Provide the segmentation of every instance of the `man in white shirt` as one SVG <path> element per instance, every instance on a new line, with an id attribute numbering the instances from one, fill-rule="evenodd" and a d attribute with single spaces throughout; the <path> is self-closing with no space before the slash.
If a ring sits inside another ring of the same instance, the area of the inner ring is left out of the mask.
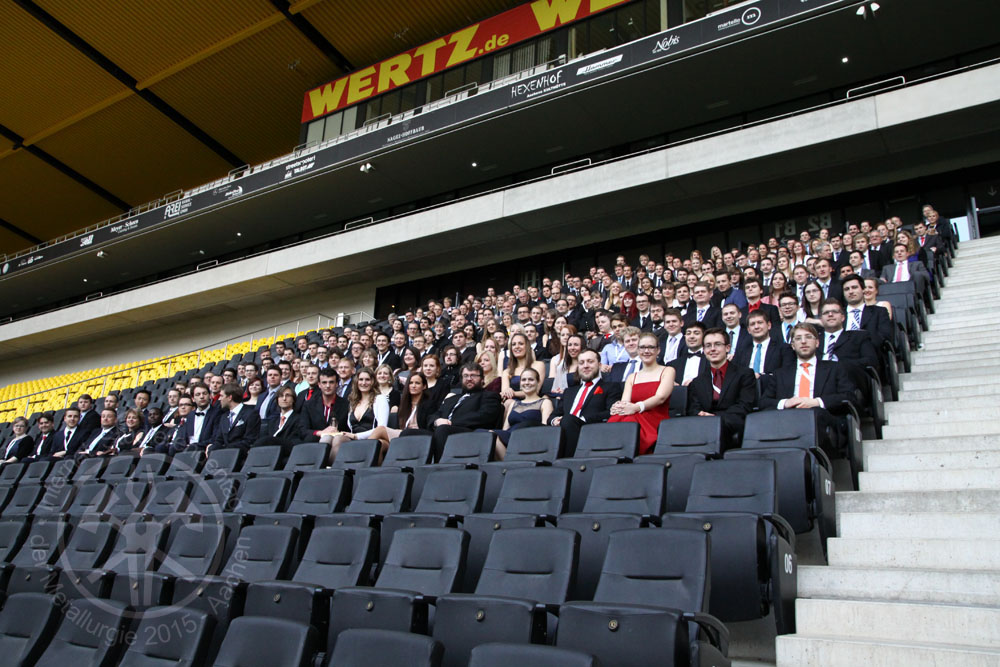
<path id="1" fill-rule="evenodd" d="M 853 397 L 854 387 L 843 368 L 838 363 L 819 359 L 817 355 L 820 338 L 815 328 L 806 322 L 795 325 L 792 336 L 792 348 L 796 356 L 796 363 L 778 369 L 773 375 L 773 381 L 766 383 L 761 400 L 761 407 L 783 409 L 837 408 Z"/>
<path id="2" fill-rule="evenodd" d="M 701 322 L 690 322 L 684 326 L 684 337 L 686 349 L 684 355 L 680 356 L 669 364 L 675 371 L 675 383 L 686 386 L 698 376 L 703 366 L 707 366 L 708 362 L 703 355 L 702 350 L 704 334 L 706 328 Z"/>
<path id="3" fill-rule="evenodd" d="M 896 283 L 914 281 L 917 295 L 922 296 L 930 279 L 930 275 L 923 263 L 919 261 L 909 262 L 909 254 L 907 246 L 903 244 L 897 244 L 893 250 L 893 263 L 883 266 L 880 278 L 883 283 Z"/>

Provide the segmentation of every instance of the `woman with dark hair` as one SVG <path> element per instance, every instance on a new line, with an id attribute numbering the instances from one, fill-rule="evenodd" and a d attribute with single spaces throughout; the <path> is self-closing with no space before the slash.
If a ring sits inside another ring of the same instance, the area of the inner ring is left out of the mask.
<path id="1" fill-rule="evenodd" d="M 145 435 L 143 428 L 143 420 L 141 414 L 135 409 L 128 409 L 125 414 L 125 431 L 116 440 L 113 446 L 105 452 L 98 452 L 98 454 L 106 453 L 113 454 L 124 452 L 128 452 L 134 449 L 137 450 Z"/>
<path id="2" fill-rule="evenodd" d="M 441 363 L 438 357 L 433 354 L 428 354 L 421 361 L 421 373 L 424 377 L 427 385 L 427 392 L 428 408 L 432 411 L 437 409 L 450 391 L 450 384 L 446 381 L 440 380 L 441 367 Z"/>
<path id="3" fill-rule="evenodd" d="M 816 326 L 822 326 L 820 319 L 821 305 L 824 297 L 822 290 L 815 282 L 809 282 L 803 290 L 803 297 L 800 312 L 804 321 Z"/>
<path id="4" fill-rule="evenodd" d="M 628 318 L 628 321 L 632 321 L 638 317 L 638 311 L 636 305 L 636 301 L 635 294 L 631 291 L 627 291 L 622 294 L 620 312 Z"/>
<path id="5" fill-rule="evenodd" d="M 640 443 L 639 454 L 649 454 L 655 445 L 660 422 L 669 418 L 669 399 L 674 386 L 675 372 L 673 367 L 659 365 L 657 358 L 659 351 L 659 341 L 654 334 L 647 332 L 641 335 L 639 343 L 639 357 L 642 363 L 641 369 L 633 374 L 626 380 L 621 400 L 612 405 L 609 423 L 618 422 L 634 422 L 640 425 Z"/>
<path id="6" fill-rule="evenodd" d="M 427 380 L 422 373 L 418 372 L 411 375 L 408 379 L 398 408 L 392 408 L 397 418 L 397 428 L 381 425 L 374 428 L 370 437 L 383 443 L 380 459 L 384 457 L 393 440 L 401 435 L 430 435 L 430 417 L 438 407 L 432 405 L 427 386 Z"/>
<path id="7" fill-rule="evenodd" d="M 780 271 L 775 271 L 772 276 L 769 294 L 761 299 L 762 302 L 777 307 L 781 295 L 787 290 L 788 280 L 784 273 Z"/>
<path id="8" fill-rule="evenodd" d="M 396 380 L 399 387 L 405 386 L 405 382 L 409 375 L 419 370 L 420 364 L 420 354 L 413 346 L 407 346 L 403 348 L 401 359 L 401 365 L 400 369 L 396 371 Z"/>
<path id="9" fill-rule="evenodd" d="M 264 380 L 259 376 L 252 378 L 247 384 L 245 396 L 249 396 L 243 402 L 244 405 L 249 405 L 256 406 L 259 397 L 264 391 Z"/>

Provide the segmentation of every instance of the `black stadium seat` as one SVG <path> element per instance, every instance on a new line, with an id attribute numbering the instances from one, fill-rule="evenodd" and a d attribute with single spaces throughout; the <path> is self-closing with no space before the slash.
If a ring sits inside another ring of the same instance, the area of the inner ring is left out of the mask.
<path id="1" fill-rule="evenodd" d="M 226 636 L 214 662 L 215 667 L 273 667 L 277 665 L 284 667 L 310 667 L 318 649 L 318 633 L 313 627 L 287 620 L 246 616 L 234 619 L 226 632 Z"/>
<path id="2" fill-rule="evenodd" d="M 35 593 L 21 593 L 8 597 L 0 614 L 0 653 L 5 664 L 16 665 L 34 665 L 55 633 L 61 619 L 61 611 L 56 598 L 50 595 Z"/>
<path id="3" fill-rule="evenodd" d="M 520 644 L 489 643 L 480 645 L 472 650 L 468 667 L 507 667 L 511 665 L 529 665 L 533 667 L 600 667 L 601 663 L 592 655 L 576 651 L 548 646 Z"/>
<path id="4" fill-rule="evenodd" d="M 398 531 L 379 574 L 374 587 L 347 587 L 336 590 L 331 601 L 328 645 L 334 645 L 341 631 L 353 628 L 373 628 L 426 633 L 428 620 L 428 596 L 438 596 L 457 591 L 462 579 L 468 536 L 463 530 L 446 528 L 414 528 Z"/>
<path id="5" fill-rule="evenodd" d="M 498 498 L 505 474 L 513 468 L 532 467 L 542 464 L 551 464 L 559 457 L 562 443 L 562 433 L 560 427 L 541 426 L 537 427 L 517 429 L 511 433 L 503 461 L 481 463 L 478 467 L 486 473 L 483 506 L 491 509 Z"/>
<path id="6" fill-rule="evenodd" d="M 380 449 L 380 443 L 376 440 L 353 440 L 342 444 L 331 467 L 335 470 L 353 470 L 372 467 L 376 464 Z"/>
<path id="7" fill-rule="evenodd" d="M 444 648 L 441 643 L 429 637 L 412 633 L 373 629 L 352 629 L 341 632 L 329 663 L 338 667 L 368 667 L 372 665 L 391 665 L 395 667 L 440 667 Z"/>
<path id="8" fill-rule="evenodd" d="M 596 468 L 631 461 L 637 455 L 639 430 L 637 423 L 611 423 L 609 424 L 586 424 L 581 429 L 578 443 L 574 457 L 557 460 L 554 465 L 570 468 L 572 475 L 571 493 L 569 501 L 569 511 L 574 512 L 582 511 L 590 486 L 592 477 Z"/>
<path id="9" fill-rule="evenodd" d="M 57 578 L 63 571 L 72 581 L 74 572 L 94 569 L 103 564 L 117 536 L 117 530 L 112 523 L 105 521 L 81 522 L 69 535 L 68 541 L 62 547 L 57 561 L 53 564 L 40 564 L 33 566 L 17 565 L 12 572 L 7 584 L 8 593 L 26 592 L 47 593 L 54 592 Z M 27 548 L 33 551 L 33 544 L 29 540 Z"/>
<path id="10" fill-rule="evenodd" d="M 128 642 L 126 651 L 118 667 L 152 667 L 169 664 L 181 667 L 195 667 L 204 664 L 209 642 L 215 627 L 214 619 L 206 613 L 186 607 L 151 607 L 145 611 L 135 631 L 133 641 Z"/>
<path id="11" fill-rule="evenodd" d="M 410 492 L 414 478 L 410 473 L 402 472 L 393 473 L 389 472 L 383 474 L 363 476 L 357 480 L 351 501 L 343 513 L 316 517 L 316 527 L 327 525 L 341 525 L 372 526 L 380 522 L 382 516 L 396 512 L 406 512 L 410 506 Z"/>
<path id="12" fill-rule="evenodd" d="M 75 599 L 68 601 L 65 615 L 55 635 L 37 663 L 37 667 L 64 667 L 70 664 L 80 664 L 100 666 L 116 664 L 124 645 L 130 621 L 131 609 L 125 605 L 109 600 Z M 92 628 L 99 628 L 100 632 L 94 632 Z"/>
<path id="13" fill-rule="evenodd" d="M 433 635 L 447 647 L 443 664 L 450 667 L 459 667 L 467 664 L 471 650 L 477 645 L 493 641 L 520 643 L 544 643 L 547 631 L 547 605 L 554 607 L 566 602 L 575 573 L 580 538 L 574 531 L 557 528 L 547 529 L 520 528 L 501 531 L 495 535 L 473 595 L 453 594 L 440 596 L 437 600 Z"/>

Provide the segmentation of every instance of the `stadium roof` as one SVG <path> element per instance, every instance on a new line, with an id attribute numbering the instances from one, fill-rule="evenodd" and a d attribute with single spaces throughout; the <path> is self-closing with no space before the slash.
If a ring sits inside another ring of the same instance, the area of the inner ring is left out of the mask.
<path id="1" fill-rule="evenodd" d="M 117 0 L 15 0 L 0 5 L 0 170 L 0 253 L 10 253 L 99 222 L 169 193 L 208 182 L 241 165 L 259 163 L 290 151 L 298 142 L 303 93 L 311 87 L 520 4 L 523 0 L 441 0 L 406 4 L 389 0 L 157 0 L 125 3 Z"/>

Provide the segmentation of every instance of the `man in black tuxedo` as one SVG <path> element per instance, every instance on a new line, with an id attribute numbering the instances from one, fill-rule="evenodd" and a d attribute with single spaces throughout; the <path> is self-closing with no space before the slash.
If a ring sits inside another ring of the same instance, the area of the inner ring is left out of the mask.
<path id="1" fill-rule="evenodd" d="M 687 310 L 684 316 L 685 324 L 697 321 L 703 324 L 707 328 L 716 328 L 722 326 L 721 311 L 719 307 L 711 305 L 711 289 L 708 283 L 700 282 L 695 285 L 693 292 L 694 303 Z"/>
<path id="2" fill-rule="evenodd" d="M 871 397 L 869 378 L 865 370 L 866 367 L 879 368 L 878 356 L 869 333 L 863 330 L 849 331 L 844 329 L 845 318 L 843 308 L 836 300 L 828 299 L 821 304 L 821 320 L 824 330 L 820 341 L 819 354 L 822 360 L 835 361 L 843 365 L 845 370 L 855 387 L 860 390 L 867 401 Z"/>
<path id="3" fill-rule="evenodd" d="M 174 449 L 193 448 L 202 449 L 213 440 L 215 432 L 222 410 L 219 403 L 212 404 L 209 387 L 203 383 L 196 383 L 191 390 L 194 405 L 194 409 L 187 417 L 183 427 L 178 427 L 178 432 L 174 440 Z M 219 400 L 221 404 L 221 394 Z"/>
<path id="4" fill-rule="evenodd" d="M 330 368 L 320 370 L 318 388 L 309 396 L 309 389 L 303 391 L 298 397 L 306 396 L 297 411 L 302 418 L 304 442 L 318 442 L 323 431 L 331 427 L 346 425 L 348 414 L 349 399 L 338 397 L 337 391 L 339 380 L 337 372 Z"/>
<path id="5" fill-rule="evenodd" d="M 844 297 L 842 287 L 838 279 L 832 275 L 833 267 L 829 259 L 818 259 L 814 268 L 816 276 L 815 284 L 819 286 L 824 295 L 824 298 L 833 298 L 843 303 Z"/>
<path id="6" fill-rule="evenodd" d="M 574 455 L 579 438 L 580 430 L 584 424 L 606 422 L 610 417 L 610 407 L 621 398 L 622 386 L 613 383 L 602 381 L 600 377 L 601 358 L 595 350 L 583 349 L 577 359 L 579 384 L 566 389 L 562 400 L 550 416 L 549 424 L 560 427 L 563 435 L 564 449 L 564 456 L 570 457 Z"/>
<path id="7" fill-rule="evenodd" d="M 721 329 L 712 329 L 705 332 L 703 347 L 705 356 L 709 363 L 708 372 L 703 372 L 688 385 L 688 400 L 687 415 L 692 416 L 719 416 L 722 422 L 724 447 L 728 448 L 738 446 L 746 416 L 753 408 L 756 396 L 755 377 L 749 368 L 732 363 L 728 359 L 731 349 L 728 333 Z"/>
<path id="8" fill-rule="evenodd" d="M 707 329 L 701 322 L 690 322 L 684 326 L 684 348 L 681 354 L 673 361 L 667 364 L 675 370 L 675 384 L 686 386 L 707 369 L 708 363 L 704 357 L 702 348 L 704 333 Z"/>
<path id="9" fill-rule="evenodd" d="M 847 305 L 846 316 L 846 329 L 851 331 L 860 330 L 867 331 L 870 335 L 877 352 L 881 355 L 882 346 L 885 341 L 893 342 L 895 337 L 892 323 L 887 310 L 881 306 L 866 305 L 864 301 L 864 281 L 861 276 L 853 275 L 843 279 L 842 284 Z"/>
<path id="10" fill-rule="evenodd" d="M 774 380 L 765 386 L 761 400 L 761 408 L 766 409 L 822 409 L 825 422 L 835 421 L 828 411 L 838 409 L 844 401 L 853 401 L 854 388 L 844 369 L 835 362 L 820 360 L 816 354 L 821 340 L 814 327 L 806 322 L 795 325 L 792 336 L 792 348 L 796 356 L 796 364 L 779 368 L 774 374 Z"/>
<path id="11" fill-rule="evenodd" d="M 401 367 L 401 360 L 390 348 L 390 337 L 384 332 L 378 332 L 375 337 L 375 345 L 377 353 L 376 365 L 387 364 L 395 371 Z M 360 359 L 356 359 L 356 363 L 360 363 Z"/>
<path id="12" fill-rule="evenodd" d="M 650 299 L 649 295 L 643 294 L 638 294 L 635 299 L 638 312 L 638 316 L 632 320 L 629 324 L 643 331 L 651 331 L 653 326 L 652 314 L 650 308 Z"/>
<path id="13" fill-rule="evenodd" d="M 100 426 L 98 430 L 88 434 L 86 439 L 79 439 L 75 449 L 67 449 L 67 455 L 80 457 L 103 456 L 111 450 L 121 433 L 118 426 L 117 412 L 110 408 L 104 408 L 100 415 Z"/>
<path id="14" fill-rule="evenodd" d="M 789 346 L 775 335 L 770 320 L 764 312 L 756 311 L 748 315 L 747 324 L 748 341 L 746 346 L 736 352 L 733 357 L 734 364 L 751 370 L 756 377 L 773 374 L 777 369 L 785 365 L 794 364 L 794 354 Z"/>
<path id="15" fill-rule="evenodd" d="M 222 410 L 214 436 L 205 449 L 207 454 L 216 449 L 239 449 L 245 454 L 259 435 L 260 423 L 260 418 L 254 406 L 242 406 L 243 390 L 237 385 L 232 384 L 223 386 L 218 403 Z"/>
<path id="16" fill-rule="evenodd" d="M 474 361 L 461 367 L 461 392 L 451 394 L 445 398 L 437 412 L 432 415 L 430 419 L 433 425 L 432 443 L 435 461 L 440 460 L 448 436 L 454 433 L 468 432 L 477 429 L 487 429 L 496 428 L 503 414 L 503 407 L 498 393 L 483 390 L 483 371 Z"/>

